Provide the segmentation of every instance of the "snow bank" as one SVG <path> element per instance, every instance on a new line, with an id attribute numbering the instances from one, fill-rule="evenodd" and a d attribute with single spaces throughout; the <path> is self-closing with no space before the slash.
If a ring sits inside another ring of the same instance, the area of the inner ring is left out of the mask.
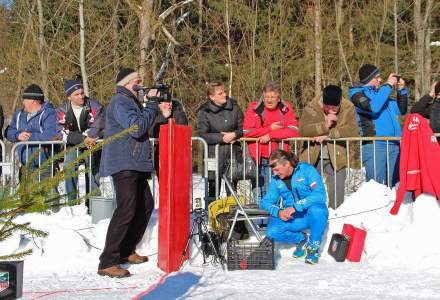
<path id="1" fill-rule="evenodd" d="M 411 268 L 417 268 L 440 264 L 440 249 L 435 241 L 440 224 L 440 211 L 438 203 L 434 197 L 426 195 L 420 196 L 414 204 L 403 204 L 397 216 L 390 215 L 389 211 L 395 198 L 395 191 L 372 181 L 362 184 L 358 191 L 349 196 L 337 211 L 330 210 L 329 227 L 323 242 L 322 261 L 329 263 L 337 263 L 327 254 L 328 244 L 334 232 L 341 232 L 343 224 L 348 223 L 365 229 L 367 233 L 365 252 L 361 261 L 380 266 L 405 266 Z M 17 221 L 22 223 L 30 221 L 33 227 L 47 231 L 50 235 L 44 239 L 16 234 L 1 245 L 0 254 L 10 253 L 16 250 L 33 249 L 33 254 L 25 258 L 26 275 L 54 275 L 61 276 L 71 274 L 88 274 L 96 272 L 100 254 L 105 242 L 105 237 L 109 220 L 104 220 L 96 224 L 91 224 L 91 217 L 87 215 L 85 206 L 80 205 L 73 207 L 64 207 L 59 212 L 48 215 L 30 214 L 18 217 Z M 157 213 L 154 213 L 147 231 L 138 249 L 140 254 L 153 255 L 149 268 L 156 268 L 157 238 Z M 281 255 L 278 265 L 281 269 L 285 260 L 291 259 L 293 245 L 283 246 L 277 246 Z M 194 257 L 199 251 L 192 251 L 194 259 L 192 263 L 199 264 L 201 260 L 201 255 Z"/>

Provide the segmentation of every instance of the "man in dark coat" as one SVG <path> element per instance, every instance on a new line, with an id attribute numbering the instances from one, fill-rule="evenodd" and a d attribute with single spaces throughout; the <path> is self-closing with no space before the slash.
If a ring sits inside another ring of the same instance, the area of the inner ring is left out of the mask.
<path id="1" fill-rule="evenodd" d="M 117 207 L 113 214 L 108 228 L 104 250 L 101 255 L 98 270 L 99 275 L 114 277 L 123 277 L 130 276 L 130 272 L 120 267 L 119 263 L 127 263 L 136 264 L 148 261 L 148 257 L 139 255 L 135 251 L 147 227 L 149 219 L 154 208 L 154 201 L 147 180 L 149 173 L 154 169 L 150 156 L 150 146 L 148 138 L 148 131 L 156 115 L 157 109 L 157 102 L 147 101 L 144 108 L 136 96 L 135 90 L 137 85 L 142 85 L 142 80 L 139 74 L 132 69 L 122 69 L 118 74 L 116 80 L 116 92 L 106 109 L 104 137 L 106 139 L 127 129 L 137 127 L 136 131 L 132 132 L 110 142 L 103 147 L 100 169 L 100 176 L 112 176 L 116 197 Z"/>
<path id="2" fill-rule="evenodd" d="M 411 110 L 411 113 L 418 113 L 422 115 L 426 119 L 430 120 L 430 126 L 434 133 L 440 133 L 440 81 L 435 81 L 432 85 L 430 93 L 423 96 L 421 98 L 417 103 L 415 103 Z M 437 137 L 437 139 L 440 143 L 440 137 Z"/>
<path id="3" fill-rule="evenodd" d="M 240 144 L 235 142 L 243 136 L 243 113 L 235 100 L 227 96 L 224 85 L 221 81 L 213 81 L 208 84 L 207 93 L 207 101 L 199 107 L 198 124 L 198 130 L 199 136 L 206 140 L 208 147 L 209 156 L 212 157 L 215 155 L 215 145 L 220 144 L 218 163 L 218 171 L 220 178 L 226 171 L 230 161 L 231 149 L 235 152 Z M 209 198 L 206 204 L 209 204 L 215 196 L 215 173 L 210 171 L 208 180 L 209 186 Z"/>
<path id="4" fill-rule="evenodd" d="M 66 80 L 64 86 L 65 92 L 68 100 L 62 103 L 57 109 L 58 119 L 58 125 L 57 130 L 59 138 L 66 142 L 69 148 L 65 156 L 64 165 L 65 167 L 73 162 L 87 148 L 81 148 L 73 147 L 84 142 L 85 146 L 89 148 L 96 144 L 97 139 L 103 135 L 104 124 L 103 123 L 103 106 L 97 101 L 85 96 L 83 86 L 79 81 L 73 80 Z M 91 170 L 90 174 L 86 172 L 86 193 L 93 192 L 98 193 L 99 185 L 99 169 L 100 151 L 92 153 L 85 161 L 86 167 L 90 165 Z M 78 176 L 76 175 L 66 179 L 65 183 L 66 191 L 69 201 L 74 200 L 78 198 L 77 190 Z M 73 173 L 77 172 L 78 164 L 71 169 Z"/>

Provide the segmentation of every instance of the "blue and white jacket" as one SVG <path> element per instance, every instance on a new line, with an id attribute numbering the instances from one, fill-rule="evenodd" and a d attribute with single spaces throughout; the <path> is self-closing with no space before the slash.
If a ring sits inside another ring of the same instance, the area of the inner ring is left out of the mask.
<path id="1" fill-rule="evenodd" d="M 265 210 L 268 211 L 271 216 L 278 217 L 279 210 L 293 206 L 295 210 L 300 212 L 305 211 L 310 207 L 314 205 L 319 205 L 326 208 L 326 192 L 322 177 L 314 167 L 307 163 L 298 163 L 291 178 L 292 190 L 289 190 L 283 180 L 276 176 L 273 176 L 267 192 L 260 203 L 260 207 Z M 282 205 L 278 204 L 280 196 L 282 199 Z"/>
<path id="2" fill-rule="evenodd" d="M 57 123 L 57 116 L 56 111 L 51 103 L 47 102 L 43 102 L 40 110 L 33 116 L 28 119 L 28 114 L 22 109 L 17 110 L 14 114 L 6 130 L 6 138 L 13 143 L 20 142 L 17 137 L 23 132 L 27 132 L 32 133 L 28 141 L 49 141 L 53 140 L 57 133 L 56 129 Z M 30 145 L 26 154 L 26 146 L 19 146 L 17 150 L 21 164 L 26 164 L 27 160 L 39 147 L 38 145 Z M 41 163 L 49 157 L 49 151 L 46 151 L 43 144 L 40 154 L 40 161 Z M 39 166 L 37 157 L 33 162 L 33 166 Z"/>

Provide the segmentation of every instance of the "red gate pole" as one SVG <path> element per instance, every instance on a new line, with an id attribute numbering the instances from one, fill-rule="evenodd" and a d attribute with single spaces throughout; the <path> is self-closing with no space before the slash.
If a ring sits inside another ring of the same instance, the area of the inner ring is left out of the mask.
<path id="1" fill-rule="evenodd" d="M 182 256 L 189 236 L 190 226 L 191 158 L 191 126 L 175 125 L 174 119 L 169 119 L 168 124 L 161 125 L 159 139 L 159 227 L 158 254 L 158 267 L 167 273 L 173 272 L 179 270 L 183 261 Z M 185 259 L 189 258 L 187 253 Z"/>

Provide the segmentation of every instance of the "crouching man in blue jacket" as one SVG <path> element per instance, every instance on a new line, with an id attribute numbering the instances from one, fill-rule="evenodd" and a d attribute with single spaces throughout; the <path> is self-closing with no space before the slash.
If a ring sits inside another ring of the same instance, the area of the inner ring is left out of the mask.
<path id="1" fill-rule="evenodd" d="M 328 217 L 328 210 L 326 204 L 326 193 L 322 178 L 315 168 L 311 165 L 306 163 L 298 163 L 296 156 L 292 153 L 277 149 L 269 156 L 269 165 L 272 169 L 273 175 L 268 191 L 263 198 L 260 205 L 262 209 L 267 210 L 271 216 L 267 231 L 267 237 L 277 242 L 297 244 L 296 249 L 293 253 L 293 256 L 298 258 L 306 256 L 305 263 L 314 264 L 318 263 L 320 246 L 323 235 L 327 225 Z M 310 236 L 304 233 L 305 229 L 310 229 Z"/>

